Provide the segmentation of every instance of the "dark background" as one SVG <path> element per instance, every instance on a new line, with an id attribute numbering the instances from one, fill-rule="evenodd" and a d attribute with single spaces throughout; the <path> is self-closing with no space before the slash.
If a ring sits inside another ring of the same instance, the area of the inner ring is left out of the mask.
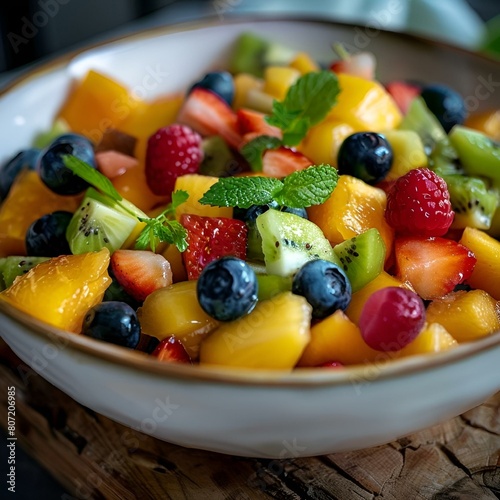
<path id="1" fill-rule="evenodd" d="M 116 34 L 125 33 L 142 21 L 146 23 L 161 10 L 163 23 L 172 23 L 215 14 L 214 0 L 2 0 L 0 3 L 0 73 L 17 70 L 57 54 L 77 48 L 89 40 L 104 39 L 111 33 Z M 11 497 L 18 499 L 52 499 L 71 498 L 44 470 L 29 458 L 18 445 L 16 451 L 16 494 Z M 500 0 L 469 0 L 469 3 L 482 19 L 487 20 L 500 14 Z M 7 447 L 0 446 L 0 464 L 7 464 Z M 251 0 L 231 0 L 235 6 L 240 2 L 251 2 Z M 286 5 L 286 0 L 273 2 Z M 0 441 L 5 442 L 5 436 L 2 432 Z"/>

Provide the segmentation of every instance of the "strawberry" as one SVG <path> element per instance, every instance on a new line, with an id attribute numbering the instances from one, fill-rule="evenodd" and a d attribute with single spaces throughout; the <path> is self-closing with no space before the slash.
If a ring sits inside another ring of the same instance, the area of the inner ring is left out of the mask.
<path id="1" fill-rule="evenodd" d="M 388 92 L 393 98 L 396 103 L 403 114 L 406 114 L 412 101 L 420 94 L 420 86 L 403 81 L 398 80 L 394 80 L 386 84 L 385 87 Z"/>
<path id="2" fill-rule="evenodd" d="M 282 136 L 282 130 L 265 122 L 265 114 L 258 111 L 242 108 L 237 111 L 237 115 L 239 130 L 242 136 L 248 133 L 256 132 L 259 135 L 266 135 L 281 138 Z"/>
<path id="3" fill-rule="evenodd" d="M 434 236 L 442 236 L 447 232 L 454 219 L 454 214 L 451 205 L 449 192 L 445 181 L 428 168 L 416 168 L 398 178 L 388 193 L 385 217 L 389 225 L 395 229 L 398 234 L 429 237 Z"/>
<path id="4" fill-rule="evenodd" d="M 177 177 L 190 173 L 196 173 L 203 159 L 202 140 L 200 135 L 187 126 L 176 124 L 161 128 L 149 138 L 146 153 L 145 173 L 148 186 L 154 194 L 169 196 L 173 191 Z"/>
<path id="5" fill-rule="evenodd" d="M 266 175 L 273 177 L 281 178 L 296 171 L 305 169 L 313 164 L 311 160 L 301 153 L 293 149 L 283 146 L 273 150 L 272 149 L 268 150 L 264 153 L 262 161 L 263 163 L 262 172 Z"/>
<path id="6" fill-rule="evenodd" d="M 343 52 L 342 54 L 343 58 L 334 62 L 330 65 L 330 69 L 336 73 L 344 73 L 369 80 L 373 80 L 375 76 L 376 59 L 373 53 L 364 51 L 351 55 Z"/>
<path id="7" fill-rule="evenodd" d="M 220 135 L 232 148 L 237 148 L 241 142 L 241 135 L 239 131 L 237 115 L 227 103 L 219 96 L 213 92 L 204 88 L 196 87 L 189 93 L 180 110 L 177 117 L 178 122 L 189 126 L 203 136 Z"/>
<path id="8" fill-rule="evenodd" d="M 173 336 L 170 336 L 163 339 L 154 350 L 151 355 L 164 362 L 175 362 L 192 364 L 192 362 L 184 346 L 181 341 Z"/>
<path id="9" fill-rule="evenodd" d="M 247 240 L 247 227 L 245 222 L 231 218 L 202 216 L 191 214 L 182 214 L 180 222 L 188 232 L 188 248 L 182 255 L 185 268 L 189 279 L 197 279 L 206 265 L 221 257 L 231 255 L 244 260 L 246 256 Z"/>
<path id="10" fill-rule="evenodd" d="M 160 288 L 168 286 L 172 283 L 172 273 L 170 264 L 162 255 L 149 251 L 138 250 L 118 249 L 111 256 L 110 263 L 112 272 L 115 278 L 127 293 L 137 300 L 142 301 L 151 293 Z"/>
<path id="11" fill-rule="evenodd" d="M 139 162 L 136 158 L 114 150 L 95 152 L 95 158 L 98 170 L 103 174 L 110 179 L 117 177 L 123 174 L 128 170 L 137 166 Z"/>
<path id="12" fill-rule="evenodd" d="M 457 242 L 446 238 L 438 237 L 427 238 L 423 237 L 398 237 L 395 242 L 395 267 L 396 275 L 402 282 L 409 282 L 417 293 L 426 300 L 442 297 L 452 291 L 456 285 L 461 284 L 469 278 L 475 266 L 476 258 L 468 248 Z"/>

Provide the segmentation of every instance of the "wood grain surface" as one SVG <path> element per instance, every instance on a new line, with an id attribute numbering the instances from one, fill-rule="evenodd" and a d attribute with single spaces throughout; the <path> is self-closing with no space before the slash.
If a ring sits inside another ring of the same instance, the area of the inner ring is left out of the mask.
<path id="1" fill-rule="evenodd" d="M 116 500 L 149 499 L 311 499 L 366 499 L 403 500 L 420 499 L 457 500 L 500 499 L 500 393 L 482 405 L 448 422 L 386 445 L 359 451 L 306 458 L 267 460 L 235 457 L 182 447 L 160 441 L 116 423 L 80 405 L 28 368 L 0 341 L 0 376 L 2 383 L 1 403 L 2 415 L 7 415 L 7 386 L 16 386 L 16 442 L 50 473 L 68 491 L 61 500 L 82 499 L 111 499 Z M 7 418 L 1 418 L 1 427 L 7 429 Z"/>

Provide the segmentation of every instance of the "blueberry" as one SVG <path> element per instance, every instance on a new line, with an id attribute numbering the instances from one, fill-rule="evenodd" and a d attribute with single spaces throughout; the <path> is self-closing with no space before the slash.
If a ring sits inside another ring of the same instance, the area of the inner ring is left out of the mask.
<path id="1" fill-rule="evenodd" d="M 27 254 L 31 256 L 39 256 L 52 257 L 60 255 L 69 255 L 71 252 L 66 236 L 66 230 L 73 216 L 72 212 L 62 211 L 56 211 L 49 214 L 45 214 L 30 225 L 26 233 L 25 242 Z"/>
<path id="2" fill-rule="evenodd" d="M 285 206 L 281 206 L 274 202 L 270 202 L 272 203 L 261 205 L 253 205 L 245 209 L 237 207 L 233 208 L 233 217 L 247 223 L 254 223 L 258 216 L 265 212 L 271 208 L 285 212 L 292 213 L 306 219 L 309 217 L 305 208 L 293 208 Z"/>
<path id="3" fill-rule="evenodd" d="M 235 90 L 233 77 L 229 72 L 223 71 L 219 71 L 215 72 L 209 72 L 200 80 L 191 86 L 188 93 L 192 91 L 195 88 L 200 87 L 212 91 L 218 95 L 230 106 L 232 105 Z"/>
<path id="4" fill-rule="evenodd" d="M 39 162 L 39 173 L 42 180 L 53 192 L 63 195 L 74 195 L 82 192 L 90 185 L 74 173 L 63 164 L 63 156 L 68 155 L 72 155 L 87 163 L 94 168 L 96 168 L 94 149 L 92 143 L 85 137 L 77 134 L 69 133 L 60 136 L 50 144 L 50 146 L 43 152 Z"/>
<path id="5" fill-rule="evenodd" d="M 467 112 L 464 100 L 460 94 L 449 87 L 445 85 L 434 84 L 426 86 L 422 89 L 421 96 L 429 109 L 436 117 L 447 133 L 457 124 L 463 124 L 467 115 Z"/>
<path id="6" fill-rule="evenodd" d="M 322 259 L 315 259 L 304 264 L 295 275 L 292 282 L 292 292 L 297 295 L 304 296 L 312 307 L 312 317 L 316 319 L 321 319 L 330 315 L 339 309 L 344 310 L 347 308 L 351 300 L 352 292 L 351 285 L 343 270 L 333 263 Z"/>
<path id="7" fill-rule="evenodd" d="M 236 257 L 226 256 L 213 261 L 204 268 L 198 279 L 197 286 L 197 296 L 201 307 L 207 314 L 220 321 L 231 321 L 243 316 L 253 309 L 257 301 L 257 279 L 254 271 L 246 262 Z"/>
<path id="8" fill-rule="evenodd" d="M 135 349 L 139 343 L 141 332 L 140 324 L 135 310 L 127 304 L 117 301 L 101 302 L 89 310 L 85 316 L 83 323 L 82 333 L 93 338 L 130 348 Z"/>
<path id="9" fill-rule="evenodd" d="M 372 132 L 359 132 L 351 135 L 346 138 L 341 145 L 338 154 L 338 173 L 351 175 L 373 185 L 383 180 L 392 166 L 393 158 L 393 152 L 389 143 L 385 137 L 380 134 Z"/>
<path id="10" fill-rule="evenodd" d="M 34 170 L 38 159 L 40 155 L 40 150 L 36 148 L 31 148 L 21 151 L 0 166 L 0 200 L 5 199 L 15 178 L 21 170 L 25 169 Z"/>

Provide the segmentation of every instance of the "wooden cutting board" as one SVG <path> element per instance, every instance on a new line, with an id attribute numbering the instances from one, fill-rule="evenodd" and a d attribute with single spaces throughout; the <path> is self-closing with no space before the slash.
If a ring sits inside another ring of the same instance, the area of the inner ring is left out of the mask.
<path id="1" fill-rule="evenodd" d="M 126 500 L 131 499 L 294 499 L 368 499 L 381 498 L 385 500 L 418 499 L 500 499 L 500 393 L 484 404 L 450 421 L 386 445 L 354 452 L 334 454 L 309 458 L 294 458 L 279 460 L 266 460 L 235 457 L 181 447 L 160 441 L 116 423 L 80 405 L 31 370 L 0 340 L 0 377 L 2 381 L 1 407 L 3 416 L 7 415 L 7 387 L 16 386 L 16 444 L 25 450 L 70 493 L 65 500 L 73 498 Z M 2 416 L 1 425 L 7 431 L 7 418 Z M 8 486 L 2 483 L 0 497 L 6 492 Z M 30 479 L 17 477 L 17 481 Z"/>

